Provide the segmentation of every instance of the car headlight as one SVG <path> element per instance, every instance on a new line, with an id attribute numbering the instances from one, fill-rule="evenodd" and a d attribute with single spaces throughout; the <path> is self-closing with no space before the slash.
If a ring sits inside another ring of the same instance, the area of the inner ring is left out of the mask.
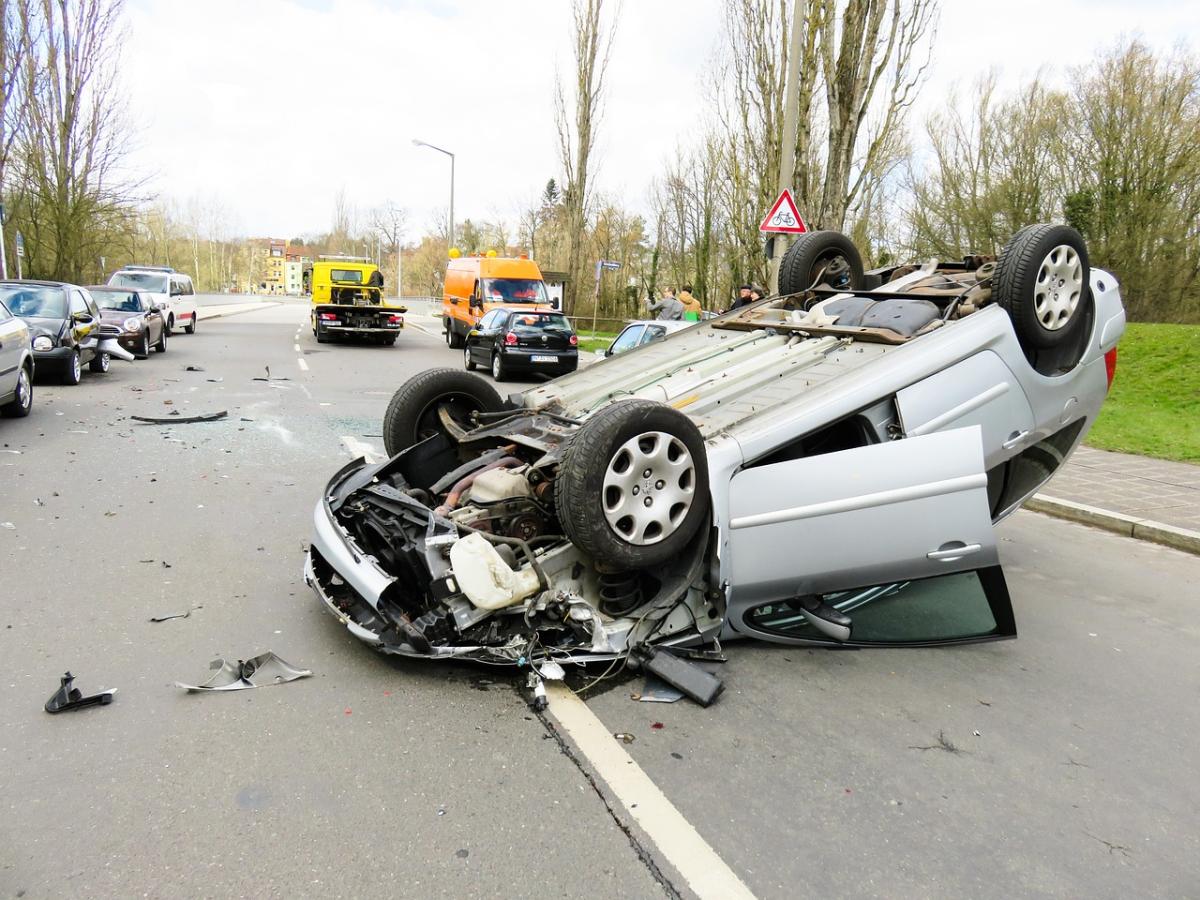
<path id="1" fill-rule="evenodd" d="M 135 332 L 140 331 L 142 324 L 141 320 L 138 318 L 129 318 L 124 321 L 123 326 L 124 330 Z"/>
<path id="2" fill-rule="evenodd" d="M 32 342 L 33 349 L 39 351 L 47 351 L 53 349 L 54 343 L 53 339 L 49 336 L 45 335 L 38 335 Z"/>

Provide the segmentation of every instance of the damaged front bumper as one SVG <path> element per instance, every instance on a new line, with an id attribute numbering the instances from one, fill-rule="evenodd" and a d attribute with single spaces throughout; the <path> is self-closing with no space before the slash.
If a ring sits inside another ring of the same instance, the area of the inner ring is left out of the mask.
<path id="1" fill-rule="evenodd" d="M 473 602 L 467 570 L 455 571 L 454 558 L 466 545 L 486 543 L 394 485 L 394 460 L 372 466 L 359 459 L 336 473 L 314 510 L 312 540 L 304 563 L 304 579 L 327 610 L 357 638 L 379 652 L 423 659 L 465 659 L 496 665 L 602 662 L 625 657 L 642 636 L 657 643 L 674 643 L 696 635 L 696 627 L 711 634 L 720 629 L 720 620 L 706 620 L 703 603 L 684 608 L 694 570 L 662 580 L 663 596 L 638 617 L 604 615 L 593 598 L 598 592 L 598 575 L 571 544 L 563 542 L 549 549 L 522 549 L 528 555 L 523 568 L 509 555 L 514 571 L 501 562 L 501 570 L 534 582 L 522 596 L 492 607 Z"/>

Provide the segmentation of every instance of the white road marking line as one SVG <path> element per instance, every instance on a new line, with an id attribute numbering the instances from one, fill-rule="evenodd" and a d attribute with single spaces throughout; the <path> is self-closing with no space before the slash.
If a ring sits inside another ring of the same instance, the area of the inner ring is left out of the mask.
<path id="1" fill-rule="evenodd" d="M 301 370 L 308 371 L 309 367 L 305 359 L 302 358 L 298 359 L 298 364 Z"/>
<path id="2" fill-rule="evenodd" d="M 368 463 L 373 463 L 381 461 L 382 457 L 371 445 L 364 442 L 353 436 L 344 435 L 339 438 L 343 444 L 352 456 L 356 458 L 361 457 L 365 458 Z"/>
<path id="3" fill-rule="evenodd" d="M 665 857 L 681 874 L 695 893 L 702 898 L 754 898 L 752 892 L 707 843 L 620 745 L 602 722 L 575 693 L 563 684 L 548 684 L 549 710 L 604 781 Z"/>
<path id="4" fill-rule="evenodd" d="M 428 335 L 433 333 L 418 323 L 409 319 L 407 323 L 408 324 L 417 329 Z"/>
<path id="5" fill-rule="evenodd" d="M 296 344 L 295 342 L 294 347 L 295 352 L 300 352 L 300 346 L 297 342 Z"/>

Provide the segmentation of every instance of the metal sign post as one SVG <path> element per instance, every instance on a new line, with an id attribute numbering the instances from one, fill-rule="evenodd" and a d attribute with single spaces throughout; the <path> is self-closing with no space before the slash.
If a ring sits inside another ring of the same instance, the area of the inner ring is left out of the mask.
<path id="1" fill-rule="evenodd" d="M 22 261 L 25 255 L 25 245 L 23 235 L 18 230 L 15 234 L 15 243 L 17 275 L 18 280 L 22 279 Z"/>
<path id="2" fill-rule="evenodd" d="M 595 267 L 595 280 L 593 314 L 592 327 L 592 334 L 594 335 L 596 331 L 602 272 L 606 270 L 619 270 L 621 266 L 620 262 L 609 260 L 597 260 Z"/>
<path id="3" fill-rule="evenodd" d="M 4 206 L 0 202 L 0 278 L 7 279 L 8 275 L 3 224 L 4 226 Z"/>

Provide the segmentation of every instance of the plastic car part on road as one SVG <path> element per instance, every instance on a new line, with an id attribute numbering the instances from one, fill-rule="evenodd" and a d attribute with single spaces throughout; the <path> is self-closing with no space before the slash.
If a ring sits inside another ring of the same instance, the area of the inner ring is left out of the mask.
<path id="1" fill-rule="evenodd" d="M 215 659 L 209 666 L 215 673 L 201 685 L 191 685 L 176 681 L 177 686 L 191 692 L 240 690 L 290 682 L 313 674 L 311 670 L 296 668 L 272 652 L 267 652 L 247 660 L 238 660 L 234 664 L 222 658 Z"/>

